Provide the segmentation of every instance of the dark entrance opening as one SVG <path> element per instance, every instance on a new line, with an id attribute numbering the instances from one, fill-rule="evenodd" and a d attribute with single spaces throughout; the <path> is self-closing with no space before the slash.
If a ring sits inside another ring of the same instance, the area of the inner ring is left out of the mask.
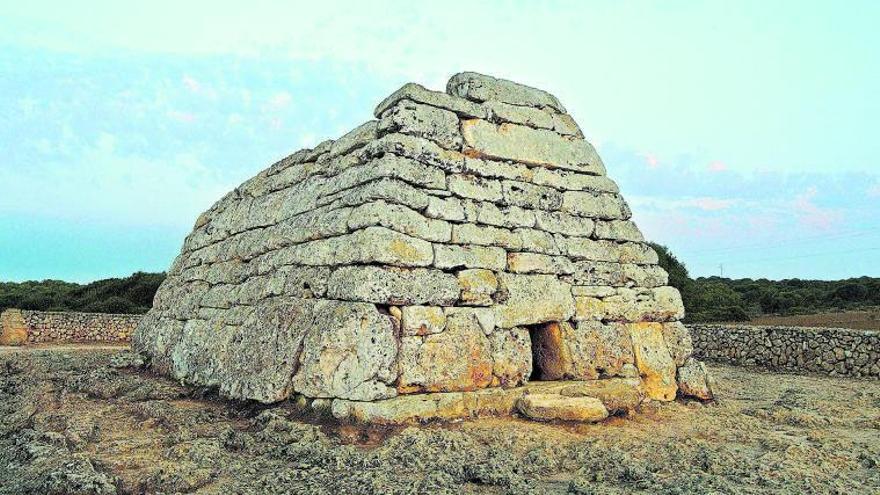
<path id="1" fill-rule="evenodd" d="M 528 326 L 531 343 L 532 361 L 532 368 L 529 381 L 538 381 L 559 380 L 564 377 L 564 358 L 561 350 L 562 334 L 558 323 L 552 322 Z"/>

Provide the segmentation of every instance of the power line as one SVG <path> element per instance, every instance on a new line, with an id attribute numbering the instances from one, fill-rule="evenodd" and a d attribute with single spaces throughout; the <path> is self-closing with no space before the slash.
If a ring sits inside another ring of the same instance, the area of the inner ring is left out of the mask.
<path id="1" fill-rule="evenodd" d="M 770 243 L 765 243 L 735 246 L 730 246 L 698 251 L 690 251 L 689 258 L 708 256 L 738 251 L 743 251 L 759 249 L 766 249 L 812 241 L 831 240 L 838 240 L 848 238 L 880 236 L 880 230 L 874 229 L 862 231 L 856 231 L 845 233 L 805 237 L 797 239 L 791 239 Z M 688 255 L 689 251 L 681 251 L 681 255 Z"/>
<path id="2" fill-rule="evenodd" d="M 880 247 L 872 247 L 874 248 L 857 249 L 841 251 L 835 251 L 820 253 L 813 253 L 801 255 L 782 257 L 771 257 L 758 259 L 734 261 L 732 262 L 727 262 L 724 264 L 735 264 L 733 265 L 771 261 L 776 261 L 806 258 L 840 254 L 849 254 L 859 252 L 875 251 L 880 250 Z M 698 264 L 702 264 L 707 265 L 712 263 L 695 263 Z"/>

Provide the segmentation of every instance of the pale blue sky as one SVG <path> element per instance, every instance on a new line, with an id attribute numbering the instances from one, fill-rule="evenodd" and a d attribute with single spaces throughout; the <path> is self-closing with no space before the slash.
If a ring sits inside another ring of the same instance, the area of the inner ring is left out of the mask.
<path id="1" fill-rule="evenodd" d="M 231 188 L 285 154 L 340 133 L 370 118 L 375 104 L 408 80 L 441 90 L 452 73 L 473 69 L 540 87 L 556 93 L 596 145 L 634 210 L 635 218 L 650 239 L 669 245 L 696 275 L 717 274 L 723 262 L 725 276 L 833 278 L 880 274 L 880 129 L 879 2 L 431 2 L 353 3 L 317 2 L 143 2 L 136 8 L 121 2 L 30 2 L 0 4 L 0 280 L 57 278 L 79 281 L 168 268 L 198 213 Z"/>

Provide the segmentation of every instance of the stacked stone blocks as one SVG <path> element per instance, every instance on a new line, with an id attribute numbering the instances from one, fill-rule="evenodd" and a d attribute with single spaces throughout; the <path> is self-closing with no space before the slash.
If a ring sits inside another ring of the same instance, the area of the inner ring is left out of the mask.
<path id="1" fill-rule="evenodd" d="M 470 72 L 452 77 L 444 94 L 409 83 L 380 103 L 373 119 L 338 139 L 289 155 L 234 190 L 199 217 L 133 341 L 156 369 L 191 383 L 217 387 L 226 396 L 272 403 L 298 394 L 315 399 L 373 402 L 407 394 L 461 392 L 522 385 L 529 380 L 591 380 L 617 377 L 638 378 L 649 398 L 671 401 L 677 393 L 677 368 L 694 366 L 680 298 L 632 220 L 629 208 L 596 152 L 556 98 L 543 91 Z"/>
<path id="2" fill-rule="evenodd" d="M 141 319 L 141 315 L 65 312 L 54 312 L 7 309 L 0 316 L 0 345 L 15 345 L 49 343 L 125 343 L 130 341 L 131 335 Z"/>

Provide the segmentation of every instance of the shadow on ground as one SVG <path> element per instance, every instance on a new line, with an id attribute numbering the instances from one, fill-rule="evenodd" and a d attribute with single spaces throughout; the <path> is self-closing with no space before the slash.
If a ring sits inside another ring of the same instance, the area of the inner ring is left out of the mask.
<path id="1" fill-rule="evenodd" d="M 697 403 L 648 404 L 635 418 L 612 418 L 598 425 L 550 425 L 514 419 L 485 419 L 395 430 L 373 430 L 324 424 L 317 418 L 304 418 L 289 404 L 270 408 L 219 400 L 209 392 L 184 387 L 142 371 L 134 357 L 124 350 L 85 348 L 0 351 L 0 494 L 99 494 L 134 493 L 281 494 L 489 493 L 493 494 L 766 493 L 879 493 L 880 489 L 880 387 L 879 381 L 773 374 L 721 366 L 711 367 L 719 382 L 720 403 L 707 406 Z"/>

